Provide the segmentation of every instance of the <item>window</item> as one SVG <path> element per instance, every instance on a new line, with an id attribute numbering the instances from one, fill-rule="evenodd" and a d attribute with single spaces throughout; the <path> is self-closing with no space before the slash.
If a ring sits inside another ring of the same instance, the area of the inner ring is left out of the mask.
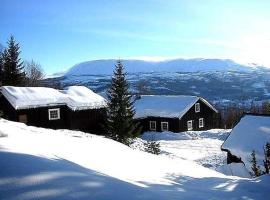
<path id="1" fill-rule="evenodd" d="M 26 125 L 27 121 L 27 115 L 25 114 L 21 114 L 23 115 L 19 115 L 19 122 L 25 123 Z"/>
<path id="2" fill-rule="evenodd" d="M 193 130 L 193 125 L 192 120 L 188 120 L 190 121 L 187 121 L 187 129 L 190 130 L 188 131 Z"/>
<path id="3" fill-rule="evenodd" d="M 199 128 L 205 127 L 204 126 L 204 118 L 199 118 Z"/>
<path id="4" fill-rule="evenodd" d="M 169 129 L 168 122 L 161 122 L 161 131 L 168 131 Z"/>
<path id="5" fill-rule="evenodd" d="M 196 114 L 198 112 L 200 112 L 200 103 L 196 103 L 195 106 L 195 110 Z"/>
<path id="6" fill-rule="evenodd" d="M 56 120 L 60 119 L 60 109 L 58 108 L 56 109 L 50 109 L 48 110 L 49 116 L 49 120 Z"/>
<path id="7" fill-rule="evenodd" d="M 156 131 L 156 121 L 150 121 L 149 124 L 150 127 L 149 127 L 151 131 Z"/>

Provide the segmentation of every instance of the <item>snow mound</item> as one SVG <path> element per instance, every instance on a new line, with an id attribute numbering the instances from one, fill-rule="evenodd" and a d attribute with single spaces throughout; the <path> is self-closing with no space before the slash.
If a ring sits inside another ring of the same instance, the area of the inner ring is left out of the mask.
<path id="1" fill-rule="evenodd" d="M 153 199 L 157 200 L 166 199 L 193 199 L 198 197 L 202 199 L 269 199 L 269 176 L 265 176 L 258 179 L 242 179 L 225 175 L 203 167 L 193 162 L 180 159 L 172 159 L 161 156 L 157 156 L 143 152 L 135 151 L 124 145 L 104 137 L 67 130 L 53 130 L 41 128 L 29 127 L 23 124 L 0 119 L 0 131 L 9 136 L 0 138 L 0 199 L 11 200 L 50 199 L 65 200 L 77 199 L 84 200 L 93 199 L 97 200 L 120 199 L 118 200 Z"/>
<path id="2" fill-rule="evenodd" d="M 242 163 L 233 163 L 229 164 L 226 164 L 221 166 L 216 169 L 217 171 L 222 173 L 226 175 L 233 176 L 237 176 L 245 178 L 251 178 L 251 176 L 249 172 L 246 168 L 244 164 Z"/>
<path id="3" fill-rule="evenodd" d="M 264 152 L 264 147 L 267 142 L 270 142 L 270 116 L 263 116 L 245 115 L 240 121 L 234 128 L 229 136 L 222 146 L 222 149 L 228 150 L 234 155 L 240 158 L 244 163 L 247 168 L 251 173 L 251 154 L 254 149 L 255 151 L 257 160 L 259 165 L 263 166 Z"/>
<path id="4" fill-rule="evenodd" d="M 168 132 L 145 132 L 141 137 L 143 140 L 152 141 L 167 140 L 165 141 L 174 140 L 186 140 L 194 138 L 189 134 L 187 132 L 177 133 L 166 131 Z"/>

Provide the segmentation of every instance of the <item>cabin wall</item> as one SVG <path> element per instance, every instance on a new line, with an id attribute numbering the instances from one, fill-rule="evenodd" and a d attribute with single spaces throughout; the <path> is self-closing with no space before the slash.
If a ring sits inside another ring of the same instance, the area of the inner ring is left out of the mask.
<path id="1" fill-rule="evenodd" d="M 177 118 L 173 118 L 155 117 L 149 117 L 145 118 L 137 119 L 137 120 L 140 124 L 142 128 L 142 132 L 150 131 L 150 121 L 156 121 L 156 130 L 157 132 L 161 132 L 161 122 L 168 122 L 169 130 L 169 131 L 174 132 L 179 132 L 179 119 Z"/>
<path id="2" fill-rule="evenodd" d="M 68 116 L 70 123 L 70 128 L 73 130 L 79 130 L 92 133 L 98 134 L 102 134 L 104 131 L 106 116 L 106 110 L 104 109 L 91 109 L 91 110 L 71 111 L 70 111 Z"/>
<path id="3" fill-rule="evenodd" d="M 241 158 L 237 158 L 239 157 L 232 155 L 228 150 L 227 155 L 227 164 L 236 163 L 241 163 L 242 162 Z"/>
<path id="4" fill-rule="evenodd" d="M 219 127 L 219 123 L 220 119 L 219 114 L 214 111 L 206 105 L 203 101 L 199 100 L 195 103 L 200 103 L 200 112 L 195 112 L 195 104 L 192 106 L 180 120 L 179 127 L 179 131 L 186 131 L 188 130 L 187 126 L 187 122 L 190 120 L 194 121 L 193 122 L 193 130 L 199 131 L 200 130 L 206 130 Z M 204 127 L 199 128 L 199 119 L 202 118 L 204 119 Z"/>
<path id="5" fill-rule="evenodd" d="M 40 127 L 56 129 L 62 129 L 69 128 L 69 124 L 67 121 L 67 107 L 64 105 L 60 105 L 62 106 L 57 106 L 45 107 L 35 108 L 18 110 L 17 113 L 17 120 L 15 121 L 19 121 L 19 115 L 27 115 L 27 123 L 25 124 L 30 125 Z M 56 109 L 54 108 L 59 108 L 60 110 L 60 119 L 54 120 L 49 120 L 49 109 Z"/>
<path id="6" fill-rule="evenodd" d="M 9 120 L 13 121 L 17 121 L 17 112 L 13 107 L 2 94 L 0 97 L 0 110 L 4 111 L 3 112 L 3 116 L 2 117 Z"/>

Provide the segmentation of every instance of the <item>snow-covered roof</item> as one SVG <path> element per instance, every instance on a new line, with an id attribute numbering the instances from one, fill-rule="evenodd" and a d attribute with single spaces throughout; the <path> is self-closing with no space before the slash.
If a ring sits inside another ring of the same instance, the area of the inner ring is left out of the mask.
<path id="1" fill-rule="evenodd" d="M 15 109 L 26 109 L 31 108 L 51 106 L 60 105 L 67 105 L 70 109 L 75 110 L 80 110 L 97 108 L 106 107 L 106 100 L 102 97 L 89 89 L 83 86 L 71 86 L 66 90 L 60 91 L 52 88 L 42 87 L 24 87 L 2 86 L 2 93 Z"/>
<path id="2" fill-rule="evenodd" d="M 250 166 L 251 154 L 253 150 L 255 150 L 258 161 L 259 164 L 263 164 L 262 163 L 264 152 L 263 148 L 267 142 L 270 142 L 270 116 L 245 115 L 240 121 L 234 128 L 229 136 L 222 146 L 222 150 L 228 150 L 234 155 L 240 158 L 245 164 L 250 171 Z"/>
<path id="3" fill-rule="evenodd" d="M 68 103 L 68 106 L 73 110 L 81 109 L 98 108 L 106 107 L 107 105 L 106 100 L 101 96 L 95 93 L 91 90 L 83 86 L 71 86 L 66 90 L 64 91 L 68 96 L 70 100 Z"/>
<path id="4" fill-rule="evenodd" d="M 156 95 L 142 95 L 140 99 L 138 99 L 135 103 L 135 109 L 136 111 L 135 118 L 141 118 L 149 116 L 158 117 L 180 118 L 200 99 L 216 112 L 218 112 L 215 108 L 204 99 L 200 97 L 194 96 L 174 95 L 176 96 Z"/>

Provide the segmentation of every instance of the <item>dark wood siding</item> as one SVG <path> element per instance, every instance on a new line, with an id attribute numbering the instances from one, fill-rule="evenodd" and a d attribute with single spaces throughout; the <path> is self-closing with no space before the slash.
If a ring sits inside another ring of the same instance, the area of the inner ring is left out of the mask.
<path id="1" fill-rule="evenodd" d="M 102 134 L 104 131 L 106 115 L 106 110 L 104 109 L 90 109 L 92 110 L 87 110 L 75 111 L 69 112 L 69 114 L 70 128 L 74 130 L 79 130 L 87 132 L 89 132 L 97 134 Z"/>
<path id="2" fill-rule="evenodd" d="M 154 117 L 148 117 L 146 118 L 138 119 L 142 128 L 142 132 L 149 131 L 150 131 L 150 121 L 155 121 L 156 123 L 156 130 L 157 132 L 161 132 L 161 122 L 168 122 L 169 130 L 169 131 L 174 132 L 180 132 L 178 131 L 179 127 L 179 119 L 177 118 L 172 118 Z"/>
<path id="3" fill-rule="evenodd" d="M 69 128 L 69 124 L 67 122 L 67 110 L 68 108 L 64 105 L 58 105 L 60 106 L 43 107 L 27 109 L 18 110 L 17 113 L 17 117 L 16 121 L 19 121 L 19 115 L 24 115 L 24 113 L 27 117 L 27 125 L 30 125 L 40 127 L 56 129 L 60 129 Z M 49 120 L 49 109 L 56 109 L 54 108 L 59 108 L 60 110 L 60 119 L 54 120 Z"/>
<path id="4" fill-rule="evenodd" d="M 190 120 L 194 121 L 193 122 L 193 130 L 206 130 L 219 127 L 219 114 L 217 113 L 213 110 L 201 100 L 199 100 L 195 103 L 200 103 L 200 112 L 195 112 L 195 104 L 191 107 L 181 119 L 179 125 L 179 131 L 186 131 L 187 129 L 187 122 Z M 199 125 L 199 119 L 202 118 L 204 119 L 204 127 L 200 128 Z"/>

